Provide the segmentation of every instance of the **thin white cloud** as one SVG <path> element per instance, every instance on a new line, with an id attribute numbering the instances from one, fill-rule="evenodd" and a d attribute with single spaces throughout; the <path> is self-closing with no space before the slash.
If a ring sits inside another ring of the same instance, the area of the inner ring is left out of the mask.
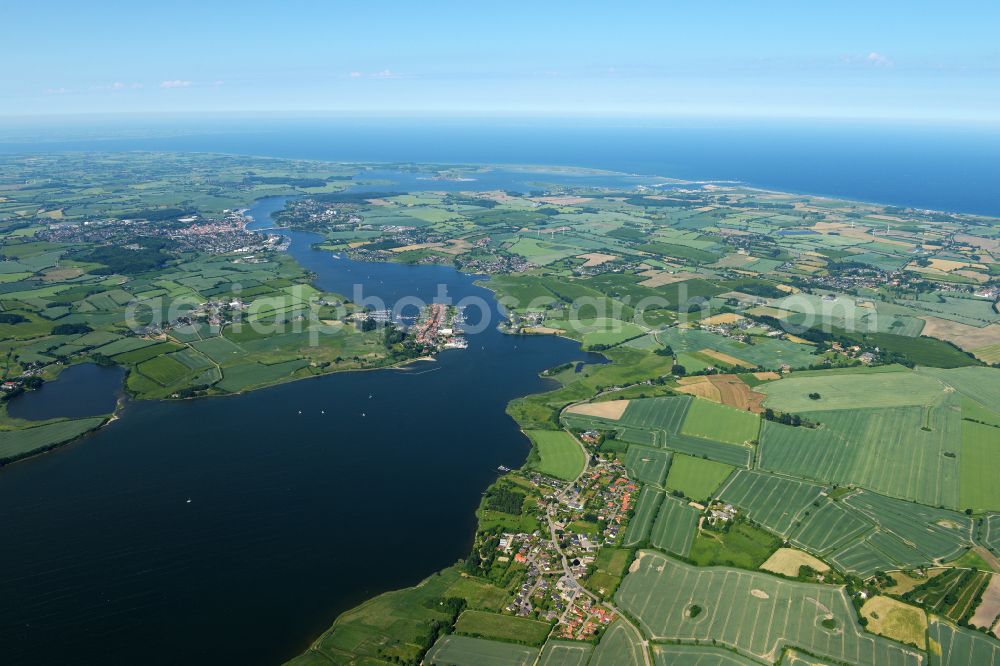
<path id="1" fill-rule="evenodd" d="M 885 55 L 873 51 L 866 56 L 866 60 L 871 64 L 877 67 L 893 67 L 894 63 L 892 59 Z"/>
<path id="2" fill-rule="evenodd" d="M 165 89 L 174 89 L 185 88 L 189 87 L 193 85 L 192 81 L 186 80 L 165 80 L 160 83 L 160 88 Z"/>
<path id="3" fill-rule="evenodd" d="M 359 71 L 352 71 L 348 73 L 347 77 L 354 79 L 368 78 L 375 79 L 389 79 L 400 78 L 399 74 L 387 68 L 376 72 L 366 73 Z"/>
<path id="4" fill-rule="evenodd" d="M 895 65 L 894 61 L 888 56 L 884 54 L 874 51 L 861 55 L 848 55 L 842 57 L 842 62 L 849 65 L 866 66 L 880 68 L 893 68 Z"/>
<path id="5" fill-rule="evenodd" d="M 45 94 L 48 95 L 59 95 L 66 94 L 70 91 L 64 87 L 59 87 L 57 88 L 50 88 L 46 89 Z"/>
<path id="6" fill-rule="evenodd" d="M 108 91 L 136 90 L 143 88 L 143 84 L 136 82 L 129 83 L 118 81 L 109 84 L 93 86 L 93 90 Z"/>

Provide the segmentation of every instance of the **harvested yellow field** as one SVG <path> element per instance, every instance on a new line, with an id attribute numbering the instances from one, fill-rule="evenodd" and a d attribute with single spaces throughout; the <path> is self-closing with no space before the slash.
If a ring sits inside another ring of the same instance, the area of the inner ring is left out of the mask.
<path id="1" fill-rule="evenodd" d="M 592 199 L 587 197 L 571 196 L 548 196 L 533 198 L 532 200 L 542 203 L 552 204 L 553 205 L 576 205 L 590 202 Z"/>
<path id="2" fill-rule="evenodd" d="M 523 332 L 531 334 L 550 334 L 557 335 L 562 334 L 566 331 L 559 329 L 542 326 L 535 326 L 531 327 L 524 327 Z"/>
<path id="3" fill-rule="evenodd" d="M 782 284 L 777 284 L 776 288 L 787 293 L 793 294 L 801 292 L 798 288 L 790 285 Z"/>
<path id="4" fill-rule="evenodd" d="M 624 413 L 630 401 L 628 400 L 614 400 L 612 401 L 597 403 L 586 403 L 572 406 L 566 409 L 567 413 L 573 413 L 615 420 L 619 420 Z"/>
<path id="5" fill-rule="evenodd" d="M 56 268 L 46 271 L 43 275 L 42 279 L 46 282 L 59 282 L 75 278 L 83 274 L 82 270 L 78 268 Z"/>
<path id="6" fill-rule="evenodd" d="M 987 238 L 965 234 L 955 234 L 954 238 L 956 242 L 965 243 L 974 246 L 995 254 L 1000 252 L 1000 239 L 992 238 Z"/>
<path id="7" fill-rule="evenodd" d="M 876 596 L 865 602 L 860 611 L 861 615 L 868 619 L 867 630 L 880 635 L 909 644 L 914 645 L 921 649 L 926 649 L 926 634 L 928 625 L 927 618 L 923 610 L 889 597 L 883 596 Z"/>
<path id="8" fill-rule="evenodd" d="M 1000 324 L 993 324 L 983 327 L 976 327 L 931 316 L 922 317 L 926 325 L 920 333 L 925 336 L 940 338 L 951 342 L 966 351 L 989 347 L 1000 342 Z"/>
<path id="9" fill-rule="evenodd" d="M 647 279 L 639 283 L 642 286 L 653 288 L 688 280 L 698 276 L 697 274 L 685 272 L 656 271 L 646 271 L 642 275 L 647 276 Z"/>
<path id="10" fill-rule="evenodd" d="M 884 590 L 898 596 L 911 591 L 934 576 L 918 577 L 914 577 L 902 572 L 892 572 L 888 574 L 893 580 L 894 584 Z M 944 570 L 938 570 L 937 573 L 939 573 Z"/>
<path id="11" fill-rule="evenodd" d="M 711 316 L 704 319 L 700 320 L 702 324 L 709 325 L 721 325 L 734 324 L 744 319 L 742 315 L 735 313 L 722 313 L 720 314 Z"/>
<path id="12" fill-rule="evenodd" d="M 763 570 L 791 577 L 797 577 L 801 566 L 808 566 L 821 573 L 829 570 L 829 566 L 809 553 L 792 548 L 778 548 L 759 568 Z"/>
<path id="13" fill-rule="evenodd" d="M 991 278 L 985 273 L 972 270 L 962 270 L 953 271 L 953 275 L 959 275 L 973 280 L 980 283 L 985 283 Z"/>
<path id="14" fill-rule="evenodd" d="M 937 258 L 929 259 L 929 267 L 941 271 L 948 272 L 968 267 L 970 265 L 966 262 Z"/>
<path id="15" fill-rule="evenodd" d="M 699 350 L 699 352 L 728 365 L 746 368 L 756 367 L 752 364 L 727 354 L 706 348 L 706 349 Z"/>
<path id="16" fill-rule="evenodd" d="M 752 373 L 756 379 L 765 381 L 781 379 L 781 375 L 779 373 L 772 371 L 764 371 L 762 372 L 756 372 Z"/>
<path id="17" fill-rule="evenodd" d="M 472 249 L 472 245 L 467 241 L 460 239 L 451 239 L 446 242 L 446 244 L 437 249 L 438 251 L 449 254 L 455 255 L 463 253 Z"/>
<path id="18" fill-rule="evenodd" d="M 432 242 L 430 243 L 423 243 L 401 246 L 391 249 L 392 252 L 396 253 L 433 248 L 438 248 L 442 247 L 442 243 L 438 242 Z"/>
<path id="19" fill-rule="evenodd" d="M 800 337 L 789 334 L 786 334 L 786 339 L 790 341 L 798 344 L 815 345 L 815 343 Z"/>
<path id="20" fill-rule="evenodd" d="M 721 268 L 737 268 L 757 260 L 757 258 L 746 254 L 735 253 L 727 255 L 710 266 Z"/>
<path id="21" fill-rule="evenodd" d="M 989 345 L 971 351 L 975 356 L 986 363 L 995 363 L 1000 362 L 1000 341 L 997 344 Z"/>
<path id="22" fill-rule="evenodd" d="M 587 253 L 576 256 L 578 258 L 585 259 L 584 267 L 589 267 L 598 266 L 618 258 L 618 256 L 614 255 L 598 253 Z"/>
<path id="23" fill-rule="evenodd" d="M 765 395 L 752 391 L 738 376 L 730 374 L 719 374 L 706 376 L 686 377 L 678 381 L 678 391 L 744 410 L 759 413 L 763 411 L 762 405 Z"/>
<path id="24" fill-rule="evenodd" d="M 870 230 L 873 227 L 865 227 L 857 226 L 852 228 L 850 224 L 844 223 L 819 221 L 812 227 L 814 231 L 823 234 L 835 234 L 844 237 L 860 239 L 870 241 L 876 238 L 871 235 Z M 914 243 L 889 238 L 879 234 L 877 237 L 878 242 L 908 247 L 915 247 Z M 876 229 L 879 233 L 884 233 L 884 226 Z"/>
<path id="25" fill-rule="evenodd" d="M 1000 615 L 1000 575 L 993 575 L 986 589 L 982 595 L 981 601 L 975 612 L 970 620 L 970 624 L 976 627 L 985 627 L 992 628 Z"/>
<path id="26" fill-rule="evenodd" d="M 710 400 L 718 403 L 722 402 L 721 392 L 713 383 L 709 381 L 707 376 L 699 376 L 701 377 L 684 378 L 698 381 L 684 382 L 678 386 L 677 391 Z"/>
<path id="27" fill-rule="evenodd" d="M 757 316 L 771 316 L 780 319 L 786 317 L 790 314 L 789 311 L 776 308 L 769 306 L 758 306 L 745 311 L 749 314 Z"/>

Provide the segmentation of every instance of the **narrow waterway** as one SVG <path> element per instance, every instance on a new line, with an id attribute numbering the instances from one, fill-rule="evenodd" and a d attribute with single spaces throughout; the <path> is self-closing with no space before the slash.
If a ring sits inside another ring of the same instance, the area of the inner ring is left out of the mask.
<path id="1" fill-rule="evenodd" d="M 118 366 L 104 367 L 91 363 L 84 363 L 68 367 L 62 371 L 55 380 L 47 382 L 38 389 L 26 392 L 9 400 L 7 407 L 8 414 L 15 418 L 36 421 L 57 418 L 77 418 L 109 414 L 114 411 L 117 401 L 123 392 L 124 369 Z"/>
<path id="2" fill-rule="evenodd" d="M 0 470 L 0 648 L 3 664 L 275 664 L 303 650 L 341 612 L 379 592 L 413 584 L 466 554 L 474 531 L 474 509 L 499 465 L 519 466 L 529 444 L 503 409 L 511 398 L 547 388 L 538 371 L 571 360 L 598 361 L 564 338 L 503 336 L 491 325 L 471 336 L 469 349 L 444 352 L 438 360 L 399 370 L 345 373 L 291 383 L 238 396 L 179 402 L 130 402 L 112 425 L 69 446 Z M 292 233 L 291 253 L 315 274 L 321 288 L 349 294 L 356 283 L 391 303 L 403 296 L 434 297 L 442 284 L 453 298 L 480 296 L 497 317 L 492 294 L 452 268 L 357 263 L 310 249 L 312 235 Z M 262 226 L 282 200 L 262 200 L 251 212 Z M 477 310 L 469 309 L 470 325 L 477 322 Z"/>

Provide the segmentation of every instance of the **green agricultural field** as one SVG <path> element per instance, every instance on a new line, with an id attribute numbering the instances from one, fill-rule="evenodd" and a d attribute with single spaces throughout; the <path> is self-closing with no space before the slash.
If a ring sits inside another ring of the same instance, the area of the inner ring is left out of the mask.
<path id="1" fill-rule="evenodd" d="M 0 464 L 7 463 L 32 454 L 43 451 L 76 438 L 83 434 L 100 426 L 104 421 L 105 417 L 94 417 L 73 420 L 69 420 L 33 426 L 21 430 L 11 431 L 0 431 Z"/>
<path id="2" fill-rule="evenodd" d="M 445 591 L 445 598 L 459 597 L 466 600 L 469 608 L 477 610 L 485 610 L 495 612 L 500 612 L 507 602 L 508 594 L 505 590 L 481 579 L 470 576 L 461 576 Z"/>
<path id="3" fill-rule="evenodd" d="M 610 546 L 603 546 L 599 551 L 592 566 L 593 571 L 584 582 L 584 586 L 593 593 L 603 598 L 613 594 L 620 582 L 632 557 L 633 551 L 628 548 L 618 548 Z"/>
<path id="4" fill-rule="evenodd" d="M 730 503 L 746 511 L 753 521 L 786 538 L 795 525 L 803 518 L 805 513 L 819 500 L 824 489 L 820 486 L 807 482 L 749 470 L 738 470 L 716 495 L 722 501 Z"/>
<path id="5" fill-rule="evenodd" d="M 424 659 L 424 663 L 435 666 L 533 666 L 540 650 L 519 645 L 457 635 L 446 635 L 441 637 L 427 653 Z"/>
<path id="6" fill-rule="evenodd" d="M 722 442 L 741 445 L 757 439 L 760 423 L 760 419 L 756 414 L 706 400 L 695 398 L 689 408 L 681 430 L 682 434 L 710 439 Z"/>
<path id="7" fill-rule="evenodd" d="M 733 357 L 750 365 L 775 370 L 786 364 L 794 368 L 809 366 L 817 362 L 816 349 L 809 345 L 794 343 L 784 339 L 756 338 L 753 345 L 744 343 L 701 329 L 670 328 L 658 334 L 662 342 L 671 346 L 678 355 L 678 360 L 690 372 L 704 368 L 690 366 L 681 360 L 681 356 L 688 357 L 706 349 L 717 351 Z M 709 357 L 700 357 L 707 360 L 698 363 L 716 366 L 721 365 L 719 360 Z"/>
<path id="8" fill-rule="evenodd" d="M 859 512 L 879 527 L 881 532 L 889 533 L 921 554 L 926 561 L 936 560 L 947 561 L 957 558 L 967 546 L 972 545 L 973 519 L 962 513 L 899 500 L 868 492 L 861 492 L 849 496 L 842 500 L 845 505 Z"/>
<path id="9" fill-rule="evenodd" d="M 674 451 L 692 456 L 704 458 L 729 465 L 741 467 L 750 467 L 753 450 L 749 447 L 724 443 L 692 436 L 680 435 L 665 435 L 661 432 L 660 445 Z"/>
<path id="10" fill-rule="evenodd" d="M 997 482 L 997 475 L 1000 470 L 1000 429 L 994 426 L 963 420 L 961 424 L 960 485 L 959 506 L 976 510 L 1000 510 L 1000 486 Z"/>
<path id="11" fill-rule="evenodd" d="M 510 252 L 523 256 L 528 262 L 540 266 L 544 266 L 581 253 L 581 248 L 573 245 L 568 245 L 531 238 L 522 238 L 510 247 Z"/>
<path id="12" fill-rule="evenodd" d="M 614 623 L 606 630 L 593 654 L 589 666 L 643 666 L 645 662 L 643 655 L 642 637 L 626 623 L 620 620 Z"/>
<path id="13" fill-rule="evenodd" d="M 705 646 L 683 645 L 653 645 L 654 663 L 658 666 L 757 666 L 757 662 L 742 656 L 732 651 L 720 648 Z"/>
<path id="14" fill-rule="evenodd" d="M 180 380 L 190 373 L 191 371 L 188 367 L 170 356 L 162 355 L 141 363 L 137 366 L 137 370 L 147 377 L 163 386 L 168 386 Z"/>
<path id="15" fill-rule="evenodd" d="M 699 531 L 691 548 L 689 559 L 701 567 L 716 566 L 730 566 L 756 571 L 781 545 L 781 541 L 769 532 L 741 521 L 729 527 L 725 532 Z"/>
<path id="16" fill-rule="evenodd" d="M 537 666 L 587 666 L 594 648 L 591 644 L 578 641 L 548 640 L 543 647 Z"/>
<path id="17" fill-rule="evenodd" d="M 627 546 L 633 546 L 642 543 L 648 539 L 661 504 L 664 499 L 664 492 L 647 486 L 642 489 L 634 512 L 629 522 L 625 532 L 623 544 Z"/>
<path id="18" fill-rule="evenodd" d="M 94 352 L 102 354 L 106 356 L 113 356 L 127 352 L 129 352 L 159 344 L 158 341 L 144 338 L 134 337 L 126 337 L 95 349 Z"/>
<path id="19" fill-rule="evenodd" d="M 685 557 L 689 554 L 693 543 L 700 512 L 683 501 L 668 495 L 660 505 L 658 513 L 649 536 L 650 543 L 656 548 Z"/>
<path id="20" fill-rule="evenodd" d="M 525 643 L 536 646 L 540 646 L 548 635 L 551 627 L 549 623 L 525 618 L 473 610 L 466 610 L 459 617 L 455 625 L 456 632 L 477 637 Z"/>
<path id="21" fill-rule="evenodd" d="M 864 409 L 929 405 L 937 402 L 945 394 L 945 386 L 927 373 L 909 372 L 875 373 L 861 372 L 794 374 L 788 377 L 762 385 L 757 390 L 768 395 L 764 405 L 781 411 L 801 413 L 830 410 Z M 821 399 L 815 400 L 808 396 L 813 393 L 818 393 Z"/>
<path id="22" fill-rule="evenodd" d="M 822 658 L 851 663 L 878 666 L 889 663 L 919 666 L 921 657 L 899 644 L 865 633 L 858 624 L 855 612 L 842 588 L 789 581 L 761 573 L 722 568 L 704 569 L 684 564 L 652 551 L 640 551 L 637 568 L 625 578 L 615 598 L 626 612 L 638 619 L 643 629 L 653 640 L 716 641 L 745 655 L 771 663 L 777 661 L 786 645 L 803 649 Z"/>
<path id="23" fill-rule="evenodd" d="M 308 365 L 308 361 L 302 359 L 267 365 L 256 363 L 244 363 L 224 368 L 222 381 L 217 384 L 218 388 L 228 392 L 238 392 L 251 387 L 272 383 L 287 378 L 296 371 Z"/>
<path id="24" fill-rule="evenodd" d="M 647 430 L 662 430 L 672 434 L 679 432 L 693 398 L 686 396 L 669 397 L 631 400 L 619 421 L 621 425 Z"/>
<path id="25" fill-rule="evenodd" d="M 685 496 L 700 502 L 705 501 L 712 496 L 735 468 L 730 465 L 682 454 L 676 454 L 673 458 L 665 484 L 667 489 L 682 491 Z"/>
<path id="26" fill-rule="evenodd" d="M 990 409 L 996 409 L 1000 402 L 1000 369 L 985 367 L 968 367 L 953 369 L 919 368 L 917 372 L 921 375 L 935 378 L 949 385 L 962 394 Z"/>
<path id="27" fill-rule="evenodd" d="M 939 618 L 931 616 L 928 631 L 930 643 L 930 666 L 963 666 L 975 664 L 977 666 L 1000 666 L 1000 643 L 977 632 L 955 626 Z"/>
<path id="28" fill-rule="evenodd" d="M 584 347 L 591 348 L 598 347 L 602 348 L 613 346 L 641 335 L 647 330 L 631 323 L 614 320 L 604 320 L 611 323 L 607 324 L 603 329 L 584 333 L 582 340 Z"/>
<path id="29" fill-rule="evenodd" d="M 205 356 L 192 348 L 185 348 L 169 355 L 169 357 L 179 362 L 191 370 L 197 370 L 214 366 L 213 362 Z"/>
<path id="30" fill-rule="evenodd" d="M 115 361 L 121 364 L 140 364 L 145 361 L 160 355 L 177 351 L 183 347 L 171 342 L 163 342 L 151 346 L 147 346 L 117 354 L 113 357 Z"/>
<path id="31" fill-rule="evenodd" d="M 895 497 L 960 509 L 958 456 L 961 446 L 961 427 L 960 412 L 953 396 L 933 407 L 903 407 L 816 412 L 806 412 L 804 416 L 820 423 L 819 428 L 791 427 L 768 421 L 763 424 L 757 466 L 767 470 L 828 483 L 853 484 Z"/>
<path id="32" fill-rule="evenodd" d="M 802 515 L 798 529 L 793 529 L 790 539 L 791 543 L 811 552 L 823 555 L 856 539 L 873 529 L 874 525 L 857 512 L 847 507 L 841 502 L 834 502 L 825 498 L 818 508 L 807 509 L 808 515 Z"/>
<path id="33" fill-rule="evenodd" d="M 670 452 L 637 445 L 630 445 L 625 457 L 625 466 L 630 478 L 645 483 L 657 485 L 662 485 L 666 477 L 672 456 Z"/>
<path id="34" fill-rule="evenodd" d="M 836 568 L 863 578 L 867 578 L 879 571 L 886 571 L 899 568 L 899 564 L 870 542 L 870 537 L 861 541 L 855 542 L 830 555 L 828 559 Z"/>
<path id="35" fill-rule="evenodd" d="M 243 348 L 224 337 L 214 337 L 207 339 L 190 343 L 193 348 L 205 355 L 215 362 L 221 364 L 231 363 L 247 354 Z"/>
<path id="36" fill-rule="evenodd" d="M 525 432 L 535 446 L 538 453 L 538 460 L 529 463 L 531 468 L 541 473 L 565 480 L 571 481 L 577 477 L 583 469 L 586 462 L 584 451 L 574 437 L 565 431 L 530 430 Z"/>

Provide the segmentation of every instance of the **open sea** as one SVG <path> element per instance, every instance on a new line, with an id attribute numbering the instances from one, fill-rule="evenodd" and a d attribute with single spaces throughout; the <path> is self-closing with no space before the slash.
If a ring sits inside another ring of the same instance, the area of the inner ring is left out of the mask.
<path id="1" fill-rule="evenodd" d="M 610 120 L 426 118 L 231 118 L 149 119 L 125 117 L 84 121 L 0 123 L 0 153 L 109 150 L 154 150 L 214 152 L 339 161 L 517 164 L 577 166 L 684 179 L 734 180 L 763 188 L 824 195 L 903 206 L 1000 216 L 1000 128 L 877 123 L 761 122 Z"/>

